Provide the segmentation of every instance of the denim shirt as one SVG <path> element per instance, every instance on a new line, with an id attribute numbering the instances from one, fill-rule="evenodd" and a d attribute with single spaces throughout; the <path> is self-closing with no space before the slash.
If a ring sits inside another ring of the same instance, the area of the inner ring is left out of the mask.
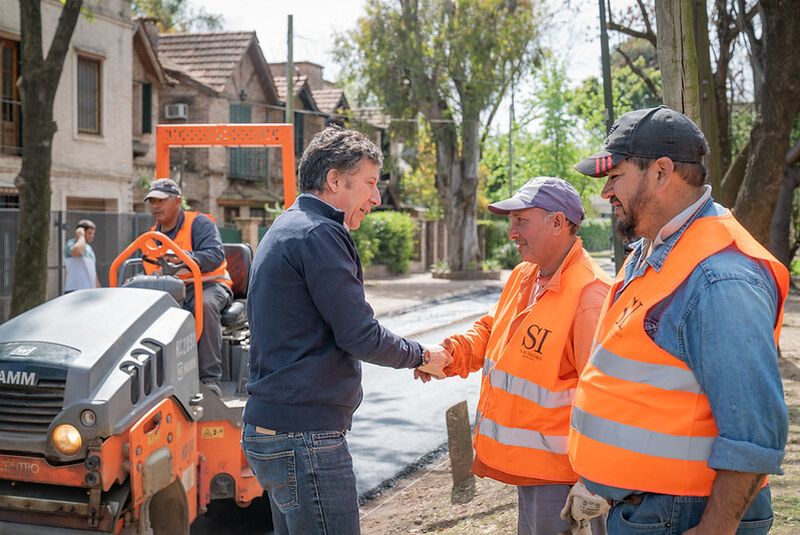
<path id="1" fill-rule="evenodd" d="M 694 373 L 708 399 L 719 433 L 712 446 L 708 466 L 713 469 L 768 474 L 780 474 L 788 432 L 788 413 L 784 399 L 773 332 L 779 308 L 777 286 L 767 266 L 729 247 L 702 261 L 676 291 L 650 310 L 645 319 L 645 330 L 657 345 L 686 364 Z M 615 296 L 615 301 L 632 280 L 645 274 L 648 269 L 661 270 L 670 252 L 691 223 L 702 217 L 728 214 L 728 210 L 708 199 L 682 227 L 655 247 L 647 260 L 640 261 L 649 246 L 645 239 L 636 242 L 626 267 L 623 286 Z M 621 500 L 638 490 L 612 487 L 583 479 L 590 491 L 607 498 Z"/>

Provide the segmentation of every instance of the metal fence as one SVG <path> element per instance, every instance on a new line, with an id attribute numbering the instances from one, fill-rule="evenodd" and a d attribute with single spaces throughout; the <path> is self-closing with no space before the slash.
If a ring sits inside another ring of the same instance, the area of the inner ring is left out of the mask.
<path id="1" fill-rule="evenodd" d="M 91 245 L 97 257 L 97 273 L 103 286 L 108 286 L 108 274 L 111 264 L 116 256 L 139 235 L 149 229 L 153 222 L 152 215 L 141 213 L 121 213 L 70 211 L 66 212 L 51 212 L 50 221 L 50 233 L 48 251 L 48 271 L 47 298 L 51 299 L 63 293 L 65 272 L 64 263 L 64 251 L 66 242 L 74 236 L 75 226 L 80 219 L 88 219 L 94 222 L 97 228 L 94 240 Z M 19 209 L 0 209 L 0 323 L 8 319 L 12 294 L 14 262 L 16 242 L 19 229 Z"/>

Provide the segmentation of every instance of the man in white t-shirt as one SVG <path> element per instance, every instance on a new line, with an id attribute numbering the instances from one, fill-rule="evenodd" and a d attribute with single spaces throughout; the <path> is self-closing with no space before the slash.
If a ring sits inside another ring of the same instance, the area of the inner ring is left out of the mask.
<path id="1" fill-rule="evenodd" d="M 66 269 L 66 277 L 65 294 L 80 289 L 100 287 L 100 283 L 96 271 L 96 256 L 90 244 L 94 239 L 96 227 L 92 221 L 85 219 L 78 222 L 75 232 L 75 237 L 68 240 L 65 246 L 64 252 Z"/>

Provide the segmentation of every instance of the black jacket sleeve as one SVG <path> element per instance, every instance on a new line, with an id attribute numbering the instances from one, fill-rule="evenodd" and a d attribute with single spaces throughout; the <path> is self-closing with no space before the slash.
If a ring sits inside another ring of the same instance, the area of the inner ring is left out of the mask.
<path id="1" fill-rule="evenodd" d="M 360 275 L 361 270 L 354 242 L 345 229 L 334 225 L 319 225 L 309 232 L 302 255 L 302 267 L 311 298 L 322 316 L 333 331 L 336 344 L 353 357 L 366 362 L 394 368 L 413 368 L 420 364 L 423 348 L 418 342 L 405 339 L 394 334 L 379 324 L 370 305 L 366 302 L 363 285 Z"/>

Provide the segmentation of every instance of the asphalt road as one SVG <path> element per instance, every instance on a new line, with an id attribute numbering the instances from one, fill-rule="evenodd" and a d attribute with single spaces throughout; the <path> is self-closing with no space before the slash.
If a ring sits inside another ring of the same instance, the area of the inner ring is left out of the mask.
<path id="1" fill-rule="evenodd" d="M 466 379 L 455 377 L 440 381 L 435 380 L 425 384 L 414 379 L 411 370 L 397 370 L 365 364 L 363 368 L 363 380 L 364 400 L 354 417 L 352 429 L 347 438 L 353 458 L 360 495 L 376 487 L 448 440 L 444 413 L 449 407 L 463 400 L 467 401 L 471 421 L 474 417 L 480 384 L 480 374 L 472 374 Z M 400 328 L 393 329 L 396 333 L 416 339 L 424 344 L 437 344 L 448 335 L 466 331 L 474 321 L 487 312 L 498 297 L 496 293 L 477 298 L 423 310 L 421 313 L 440 318 L 428 325 L 447 325 L 415 336 L 413 330 L 406 330 L 408 325 L 413 329 L 417 325 L 415 317 L 404 324 L 401 318 L 392 318 L 387 324 L 399 320 Z M 448 316 L 438 316 L 442 308 L 448 309 Z M 449 306 L 455 304 L 464 305 L 460 307 Z"/>

